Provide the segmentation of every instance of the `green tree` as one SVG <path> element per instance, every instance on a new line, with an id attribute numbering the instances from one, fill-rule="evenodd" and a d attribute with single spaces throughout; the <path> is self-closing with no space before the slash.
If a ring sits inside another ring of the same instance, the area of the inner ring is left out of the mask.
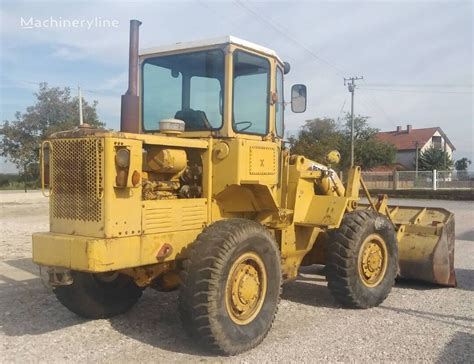
<path id="1" fill-rule="evenodd" d="M 292 153 L 303 155 L 313 160 L 324 163 L 326 154 L 330 151 L 335 149 L 339 151 L 341 155 L 341 163 L 336 168 L 344 170 L 348 168 L 350 164 L 350 115 L 347 113 L 341 126 L 332 119 L 328 118 L 319 118 L 307 120 L 297 136 L 289 138 Z M 396 150 L 393 145 L 379 141 L 374 137 L 379 130 L 369 126 L 367 117 L 357 116 L 354 120 L 355 158 L 355 163 L 365 170 L 381 165 L 389 165 L 394 162 L 396 154 Z"/>
<path id="2" fill-rule="evenodd" d="M 469 168 L 468 167 L 472 162 L 468 158 L 464 157 L 455 162 L 454 166 L 457 171 L 465 171 Z"/>
<path id="3" fill-rule="evenodd" d="M 330 151 L 340 147 L 342 134 L 338 131 L 338 126 L 333 119 L 325 118 L 314 118 L 316 119 L 307 120 L 301 128 L 297 137 L 291 136 L 289 139 L 292 153 L 303 155 L 317 162 L 324 163 L 326 154 Z"/>
<path id="4" fill-rule="evenodd" d="M 354 161 L 355 165 L 359 165 L 363 170 L 369 170 L 375 167 L 383 165 L 390 165 L 394 163 L 396 156 L 396 149 L 392 144 L 380 141 L 375 138 L 379 130 L 370 126 L 368 122 L 369 117 L 357 115 L 354 119 Z M 350 164 L 351 125 L 350 113 L 346 113 L 343 124 L 341 127 L 342 141 L 340 146 L 341 160 L 341 169 L 345 169 L 349 168 Z"/>
<path id="5" fill-rule="evenodd" d="M 49 87 L 47 83 L 41 83 L 38 92 L 34 94 L 36 98 L 35 104 L 26 108 L 26 112 L 16 112 L 14 121 L 5 120 L 0 126 L 0 155 L 13 163 L 23 176 L 24 180 L 28 177 L 37 178 L 39 173 L 38 162 L 38 155 L 40 143 L 49 135 L 55 132 L 72 129 L 79 124 L 79 112 L 78 97 L 72 97 L 70 88 Z M 83 114 L 84 122 L 96 127 L 103 127 L 103 123 L 99 121 L 96 110 L 97 101 L 93 101 L 91 105 L 83 99 Z"/>
<path id="6" fill-rule="evenodd" d="M 431 146 L 419 154 L 419 169 L 428 171 L 435 170 L 451 170 L 453 167 L 453 161 L 447 152 L 441 149 Z"/>

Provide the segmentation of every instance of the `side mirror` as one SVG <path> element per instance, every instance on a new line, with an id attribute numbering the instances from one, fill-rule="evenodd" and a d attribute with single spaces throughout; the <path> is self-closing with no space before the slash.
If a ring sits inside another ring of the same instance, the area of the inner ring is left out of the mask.
<path id="1" fill-rule="evenodd" d="M 292 86 L 291 93 L 291 108 L 293 112 L 297 113 L 301 113 L 305 111 L 306 110 L 307 98 L 307 90 L 305 85 L 301 84 L 296 84 Z"/>

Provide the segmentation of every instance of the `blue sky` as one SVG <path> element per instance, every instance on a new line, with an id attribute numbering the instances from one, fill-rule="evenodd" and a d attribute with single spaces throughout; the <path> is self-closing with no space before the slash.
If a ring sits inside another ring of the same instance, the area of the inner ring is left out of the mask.
<path id="1" fill-rule="evenodd" d="M 455 158 L 466 156 L 474 161 L 473 140 L 473 1 L 271 1 L 123 1 L 89 1 L 75 2 L 53 1 L 9 1 L 1 0 L 0 115 L 2 120 L 11 119 L 16 111 L 22 111 L 34 102 L 35 83 L 46 81 L 52 86 L 82 86 L 86 100 L 99 100 L 98 115 L 111 128 L 117 129 L 119 124 L 120 96 L 127 88 L 127 55 L 129 18 L 141 19 L 141 48 L 231 34 L 276 50 L 280 57 L 291 63 L 292 69 L 285 81 L 287 88 L 294 83 L 307 83 L 309 95 L 307 112 L 303 114 L 286 113 L 286 129 L 295 130 L 307 119 L 325 116 L 337 118 L 342 110 L 350 110 L 349 94 L 343 83 L 343 77 L 363 75 L 365 79 L 356 92 L 356 112 L 371 117 L 370 121 L 373 126 L 385 131 L 412 124 L 414 128 L 440 126 L 457 148 Z M 117 26 L 106 27 L 50 28 L 22 29 L 21 18 L 40 20 L 54 19 L 91 21 L 96 19 L 114 21 Z M 12 171 L 10 164 L 0 163 L 1 171 Z"/>

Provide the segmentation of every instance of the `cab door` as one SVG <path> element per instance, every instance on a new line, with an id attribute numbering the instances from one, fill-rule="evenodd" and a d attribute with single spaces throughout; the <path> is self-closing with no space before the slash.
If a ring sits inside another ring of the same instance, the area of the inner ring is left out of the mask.
<path id="1" fill-rule="evenodd" d="M 275 101 L 272 96 L 274 87 L 272 80 L 272 72 L 273 60 L 263 56 L 240 49 L 236 49 L 233 53 L 233 60 L 232 125 L 233 132 L 238 133 L 238 139 L 244 139 L 246 148 L 243 155 L 248 155 L 248 161 L 246 177 L 250 180 L 257 180 L 262 184 L 274 186 L 278 185 L 280 180 L 280 158 L 281 148 L 277 142 L 274 127 L 274 119 Z"/>

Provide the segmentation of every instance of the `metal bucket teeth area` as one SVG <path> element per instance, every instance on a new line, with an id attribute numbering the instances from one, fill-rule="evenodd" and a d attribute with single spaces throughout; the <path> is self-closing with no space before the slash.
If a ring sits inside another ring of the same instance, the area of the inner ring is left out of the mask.
<path id="1" fill-rule="evenodd" d="M 399 276 L 406 279 L 422 281 L 445 286 L 453 287 L 457 285 L 454 268 L 455 226 L 454 214 L 442 208 L 430 208 L 406 206 L 389 206 L 388 211 L 393 222 L 397 227 L 399 266 Z M 368 205 L 360 204 L 358 208 L 368 208 Z"/>
<path id="2" fill-rule="evenodd" d="M 451 215 L 449 219 L 439 231 L 440 235 L 425 233 L 418 231 L 419 226 L 415 225 L 412 227 L 408 225 L 405 233 L 399 242 L 399 260 L 400 276 L 404 278 L 424 281 L 446 286 L 456 286 L 456 281 L 454 269 L 454 219 Z"/>

